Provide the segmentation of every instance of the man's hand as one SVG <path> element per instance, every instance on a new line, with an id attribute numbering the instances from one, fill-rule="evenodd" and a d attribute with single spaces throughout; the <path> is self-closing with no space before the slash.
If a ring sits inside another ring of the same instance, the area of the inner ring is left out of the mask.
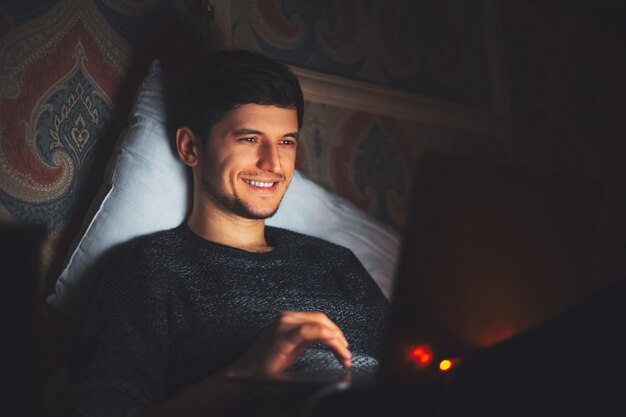
<path id="1" fill-rule="evenodd" d="M 246 354 L 226 370 L 226 375 L 235 376 L 257 375 L 280 372 L 286 369 L 298 356 L 302 351 L 315 342 L 322 342 L 331 349 L 344 367 L 349 367 L 351 363 L 351 353 L 348 349 L 348 343 L 341 329 L 322 312 L 300 312 L 286 311 L 280 313 L 276 320 L 268 326 Z"/>

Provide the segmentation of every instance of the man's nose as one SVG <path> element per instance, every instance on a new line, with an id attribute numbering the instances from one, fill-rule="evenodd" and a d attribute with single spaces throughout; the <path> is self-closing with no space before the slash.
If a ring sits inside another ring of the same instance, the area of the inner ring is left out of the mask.
<path id="1" fill-rule="evenodd" d="M 259 149 L 259 155 L 258 166 L 262 169 L 271 172 L 280 172 L 281 168 L 279 149 L 277 144 L 265 142 Z"/>

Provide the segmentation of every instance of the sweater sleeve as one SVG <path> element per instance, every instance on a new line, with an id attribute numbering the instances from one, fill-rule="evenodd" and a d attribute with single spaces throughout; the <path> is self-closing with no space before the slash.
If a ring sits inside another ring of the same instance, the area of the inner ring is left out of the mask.
<path id="1" fill-rule="evenodd" d="M 166 378 L 168 359 L 167 292 L 149 266 L 130 250 L 111 259 L 103 271 L 92 292 L 77 344 L 75 354 L 69 368 L 68 401 L 68 416 L 127 416 L 137 410 L 144 409 L 163 400 L 166 395 Z"/>

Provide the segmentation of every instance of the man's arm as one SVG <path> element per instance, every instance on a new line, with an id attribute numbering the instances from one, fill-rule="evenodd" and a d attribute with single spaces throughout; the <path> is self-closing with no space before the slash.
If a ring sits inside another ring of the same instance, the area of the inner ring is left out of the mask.
<path id="1" fill-rule="evenodd" d="M 228 377 L 255 376 L 279 372 L 287 369 L 303 350 L 315 342 L 322 342 L 332 350 L 341 364 L 346 367 L 351 366 L 351 354 L 342 331 L 325 314 L 317 312 L 282 312 L 274 322 L 266 329 L 243 357 L 220 373 L 211 376 L 188 389 L 180 395 L 164 404 L 147 411 L 142 417 L 192 416 L 206 416 L 209 411 L 212 416 L 225 416 L 243 399 L 252 392 L 249 387 L 228 381 Z"/>

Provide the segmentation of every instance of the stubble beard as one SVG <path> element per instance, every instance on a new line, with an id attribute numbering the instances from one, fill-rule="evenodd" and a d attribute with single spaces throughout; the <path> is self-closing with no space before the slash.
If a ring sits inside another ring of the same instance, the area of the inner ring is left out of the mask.
<path id="1" fill-rule="evenodd" d="M 227 211 L 237 216 L 252 220 L 264 220 L 273 216 L 277 211 L 280 205 L 280 200 L 279 203 L 274 210 L 267 211 L 263 212 L 254 208 L 249 205 L 245 204 L 242 200 L 235 196 L 227 196 L 211 185 L 209 181 L 203 178 L 203 187 L 205 191 L 216 203 Z"/>

